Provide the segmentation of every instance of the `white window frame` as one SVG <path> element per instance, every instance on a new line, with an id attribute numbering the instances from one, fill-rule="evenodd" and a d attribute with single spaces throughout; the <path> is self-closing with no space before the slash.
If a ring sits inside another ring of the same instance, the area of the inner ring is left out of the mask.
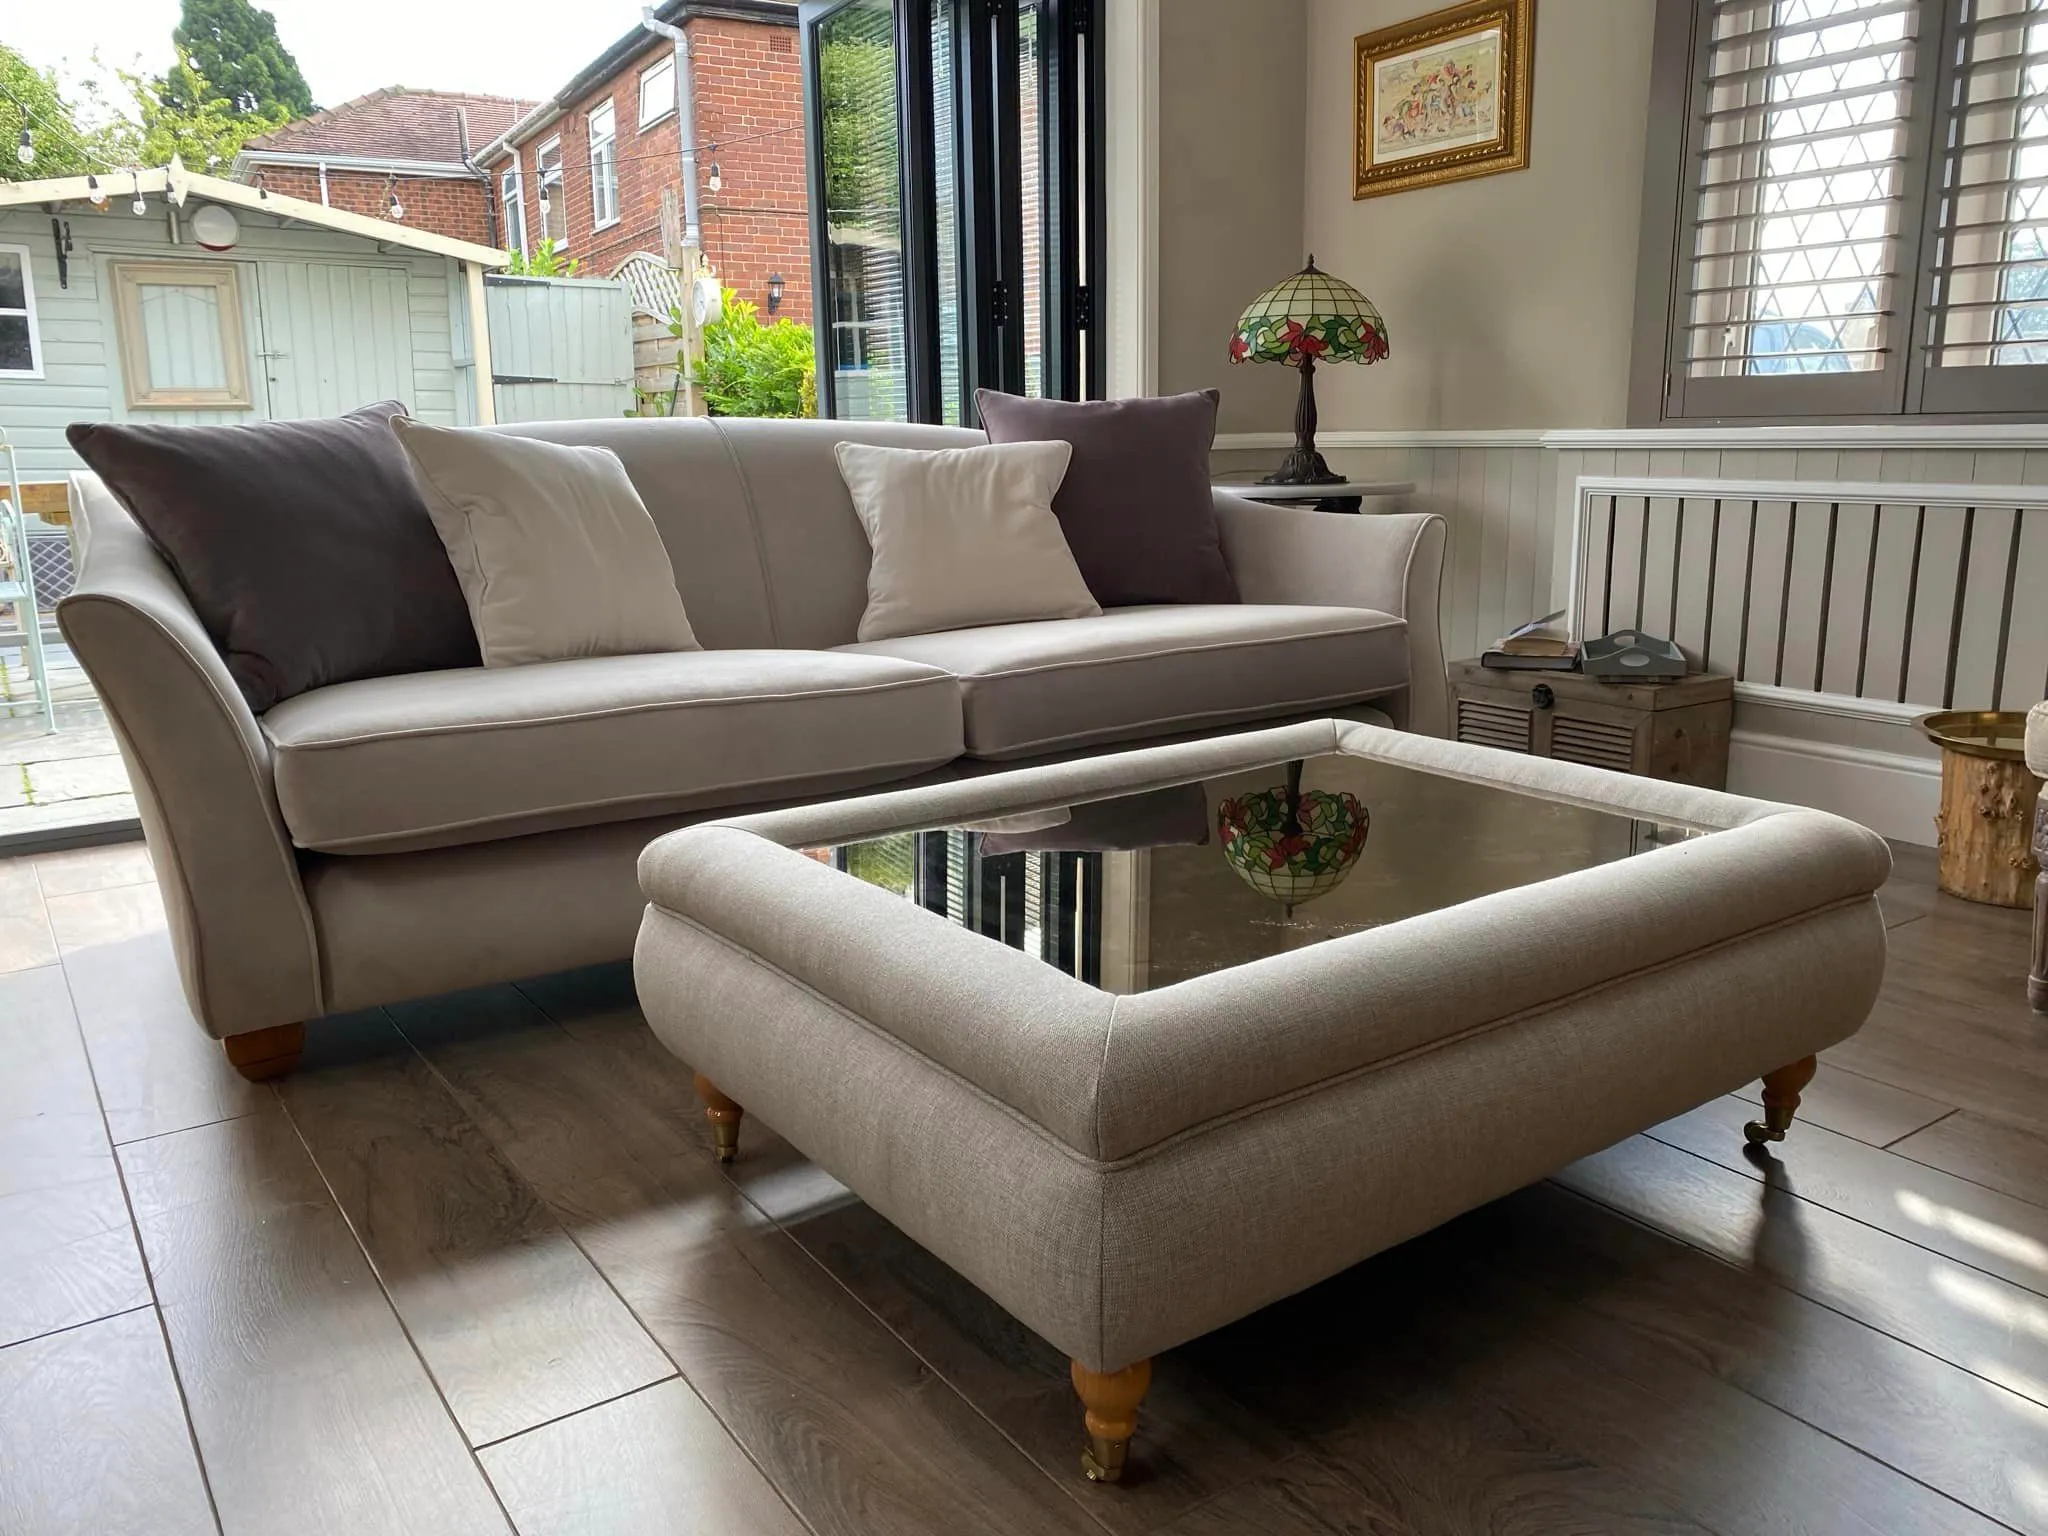
<path id="1" fill-rule="evenodd" d="M 593 230 L 601 230 L 618 224 L 621 218 L 619 192 L 615 103 L 607 100 L 587 113 Z M 600 117 L 607 123 L 601 136 L 598 126 Z M 608 216 L 600 216 L 600 210 L 608 207 Z"/>
<path id="2" fill-rule="evenodd" d="M 39 319 L 35 295 L 31 253 L 27 246 L 0 242 L 0 253 L 13 254 L 19 258 L 23 280 L 23 308 L 0 307 L 0 315 L 23 315 L 27 322 L 30 351 L 30 367 L 26 370 L 0 368 L 0 382 L 44 378 L 44 362 L 39 331 Z"/>
<path id="3" fill-rule="evenodd" d="M 527 225 L 523 197 L 523 169 L 516 155 L 510 165 L 499 173 L 499 195 L 505 245 L 508 250 L 515 250 L 523 257 L 531 255 L 527 238 Z"/>
<path id="4" fill-rule="evenodd" d="M 113 292 L 118 346 L 127 404 L 131 409 L 253 409 L 244 337 L 238 267 L 235 263 L 191 260 L 115 260 L 107 267 Z M 216 289 L 224 383 L 217 389 L 159 388 L 151 385 L 148 354 L 140 307 L 140 288 L 149 285 L 210 286 Z"/>
<path id="5" fill-rule="evenodd" d="M 643 131 L 673 115 L 677 109 L 675 61 L 673 54 L 668 54 L 640 71 L 638 79 L 638 129 Z M 648 97 L 649 81 L 656 76 L 665 77 L 667 86 L 666 104 L 650 115 Z"/>
<path id="6" fill-rule="evenodd" d="M 566 181 L 560 134 L 539 143 L 534 152 L 538 192 L 561 209 L 562 236 L 553 242 L 556 252 L 566 250 L 570 244 L 571 229 L 565 195 Z M 547 228 L 547 218 L 540 218 L 539 241 L 552 240 Z M 543 160 L 551 151 L 556 157 L 552 169 L 544 167 Z"/>

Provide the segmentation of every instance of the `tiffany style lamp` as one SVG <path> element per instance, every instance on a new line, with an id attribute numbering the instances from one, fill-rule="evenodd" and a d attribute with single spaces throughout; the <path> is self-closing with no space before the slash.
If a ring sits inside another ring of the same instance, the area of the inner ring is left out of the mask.
<path id="1" fill-rule="evenodd" d="M 1332 472 L 1314 446 L 1317 418 L 1312 375 L 1318 362 L 1375 363 L 1390 355 L 1385 326 L 1375 306 L 1353 286 L 1318 270 L 1311 255 L 1305 268 L 1264 292 L 1243 312 L 1230 344 L 1231 362 L 1279 362 L 1298 369 L 1301 378 L 1295 422 L 1296 444 L 1280 469 L 1260 483 L 1278 485 L 1339 484 L 1344 477 Z"/>

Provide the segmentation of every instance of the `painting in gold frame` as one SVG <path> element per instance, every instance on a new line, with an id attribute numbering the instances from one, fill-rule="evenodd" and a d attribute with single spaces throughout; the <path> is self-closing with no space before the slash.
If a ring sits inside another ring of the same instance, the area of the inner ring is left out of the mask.
<path id="1" fill-rule="evenodd" d="M 1355 38 L 1355 199 L 1524 168 L 1528 161 L 1535 0 L 1473 0 Z"/>

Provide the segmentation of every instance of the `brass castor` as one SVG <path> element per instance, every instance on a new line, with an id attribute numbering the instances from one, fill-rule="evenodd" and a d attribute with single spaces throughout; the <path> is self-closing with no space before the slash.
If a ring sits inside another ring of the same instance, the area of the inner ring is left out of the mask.
<path id="1" fill-rule="evenodd" d="M 739 1131 L 744 1112 L 741 1106 L 723 1094 L 710 1079 L 701 1073 L 694 1076 L 695 1089 L 706 1106 L 705 1113 L 713 1131 L 715 1157 L 718 1163 L 724 1166 L 733 1162 L 737 1152 Z"/>
<path id="2" fill-rule="evenodd" d="M 1071 1363 L 1071 1378 L 1085 1408 L 1084 1423 L 1090 1439 L 1081 1454 L 1081 1469 L 1089 1481 L 1119 1482 L 1125 1466 L 1129 1442 L 1135 1430 L 1137 1409 L 1150 1385 L 1151 1363 L 1147 1358 L 1112 1372 L 1096 1372 L 1076 1360 Z"/>
<path id="3" fill-rule="evenodd" d="M 1784 1140 L 1801 1100 L 1801 1092 L 1812 1080 L 1817 1070 L 1817 1058 L 1810 1056 L 1765 1075 L 1763 1079 L 1764 1120 L 1747 1122 L 1744 1128 L 1746 1143 L 1753 1147 Z"/>

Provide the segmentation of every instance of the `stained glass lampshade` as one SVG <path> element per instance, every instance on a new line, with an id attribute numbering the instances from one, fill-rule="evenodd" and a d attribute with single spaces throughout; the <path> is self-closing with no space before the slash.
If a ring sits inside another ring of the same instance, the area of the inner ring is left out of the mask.
<path id="1" fill-rule="evenodd" d="M 1278 362 L 1298 369 L 1301 379 L 1296 418 L 1296 445 L 1279 472 L 1264 479 L 1267 484 L 1324 484 L 1341 482 L 1315 450 L 1316 411 L 1312 376 L 1318 362 L 1376 363 L 1390 356 L 1386 327 L 1376 307 L 1356 288 L 1317 269 L 1312 256 L 1305 268 L 1262 293 L 1242 314 L 1230 343 L 1231 362 Z"/>

